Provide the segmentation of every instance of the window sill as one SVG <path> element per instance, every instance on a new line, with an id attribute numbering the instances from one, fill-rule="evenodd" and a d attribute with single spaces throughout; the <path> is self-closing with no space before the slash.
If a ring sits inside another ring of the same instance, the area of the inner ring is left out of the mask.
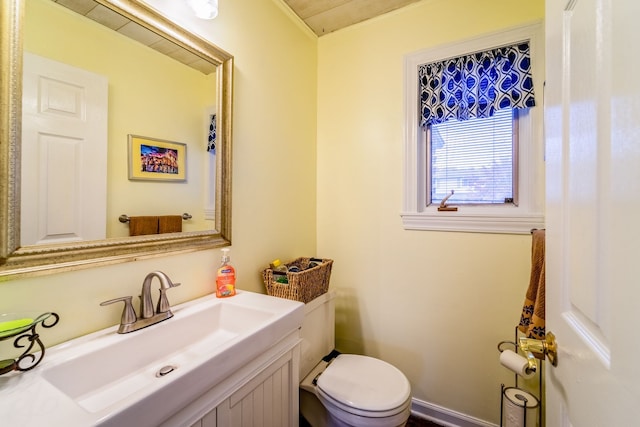
<path id="1" fill-rule="evenodd" d="M 406 212 L 401 214 L 404 228 L 408 230 L 422 230 L 485 233 L 508 234 L 529 234 L 532 229 L 544 228 L 544 214 L 513 214 L 497 213 L 495 207 L 485 211 L 481 208 L 462 208 L 458 211 L 446 212 L 440 212 L 435 208 L 420 212 Z"/>

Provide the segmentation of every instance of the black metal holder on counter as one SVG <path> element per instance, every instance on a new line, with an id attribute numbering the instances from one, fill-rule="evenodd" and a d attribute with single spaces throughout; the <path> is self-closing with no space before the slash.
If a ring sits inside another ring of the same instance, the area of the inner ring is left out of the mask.
<path id="1" fill-rule="evenodd" d="M 16 328 L 0 332 L 0 341 L 4 341 L 14 339 L 13 347 L 24 350 L 20 356 L 14 359 L 10 359 L 0 360 L 0 375 L 14 371 L 27 371 L 32 369 L 39 364 L 45 354 L 45 347 L 36 329 L 39 324 L 44 328 L 50 328 L 56 325 L 59 321 L 59 317 L 56 313 L 48 312 L 37 316 L 31 323 Z"/>

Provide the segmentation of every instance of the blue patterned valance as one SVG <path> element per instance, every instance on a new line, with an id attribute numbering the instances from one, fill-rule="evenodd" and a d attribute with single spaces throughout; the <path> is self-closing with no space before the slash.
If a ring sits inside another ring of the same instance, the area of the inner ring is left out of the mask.
<path id="1" fill-rule="evenodd" d="M 211 117 L 209 129 L 208 139 L 207 150 L 215 154 L 217 134 L 217 132 L 216 115 L 214 113 Z"/>
<path id="2" fill-rule="evenodd" d="M 495 111 L 504 108 L 526 108 L 535 106 L 533 83 L 531 72 L 529 42 L 524 42 L 516 45 L 503 47 L 419 66 L 418 72 L 420 91 L 421 125 L 438 124 L 453 118 L 460 120 L 491 117 Z"/>

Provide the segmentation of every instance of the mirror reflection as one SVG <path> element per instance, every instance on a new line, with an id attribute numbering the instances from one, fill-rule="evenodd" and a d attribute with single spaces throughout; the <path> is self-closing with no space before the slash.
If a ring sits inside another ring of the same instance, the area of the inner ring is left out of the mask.
<path id="1" fill-rule="evenodd" d="M 231 167 L 233 79 L 233 56 L 160 15 L 140 0 L 83 0 L 63 1 L 80 9 L 73 12 L 50 0 L 8 0 L 0 2 L 2 26 L 0 49 L 0 103 L 3 107 L 0 123 L 0 170 L 6 171 L 6 179 L 0 181 L 0 280 L 59 272 L 130 261 L 163 254 L 208 249 L 231 244 Z M 151 216 L 171 220 L 167 232 L 130 234 L 130 223 L 119 221 L 123 214 L 130 218 Z M 210 150 L 208 136 L 213 114 L 217 123 L 215 150 Z M 154 171 L 142 170 L 142 164 L 160 163 Z M 96 124 L 84 125 L 87 118 L 97 118 Z M 102 26 L 83 17 L 92 15 Z M 82 143 L 96 140 L 97 148 Z M 185 220 L 172 221 L 186 213 Z"/>
<path id="2" fill-rule="evenodd" d="M 21 244 L 28 245 L 99 239 L 128 236 L 131 231 L 129 223 L 119 221 L 120 216 L 170 216 L 188 213 L 190 217 L 168 231 L 197 231 L 213 229 L 215 164 L 214 150 L 207 151 L 207 141 L 211 115 L 215 113 L 216 74 L 213 66 L 182 50 L 180 56 L 196 66 L 186 65 L 162 53 L 178 50 L 178 46 L 126 20 L 120 15 L 91 8 L 90 12 L 119 32 L 48 0 L 31 0 L 26 6 L 24 33 L 24 55 L 23 103 Z M 128 143 L 129 135 L 144 136 L 146 142 L 132 147 Z M 126 36 L 135 32 L 148 46 Z"/>

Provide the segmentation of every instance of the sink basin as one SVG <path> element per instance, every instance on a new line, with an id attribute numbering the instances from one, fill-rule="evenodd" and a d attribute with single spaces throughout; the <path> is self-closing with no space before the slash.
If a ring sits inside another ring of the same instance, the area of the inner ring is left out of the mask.
<path id="1" fill-rule="evenodd" d="M 187 362 L 209 355 L 245 332 L 258 329 L 276 314 L 258 308 L 239 305 L 230 302 L 195 306 L 190 310 L 185 307 L 174 310 L 174 317 L 168 321 L 150 326 L 141 334 L 115 335 L 115 339 L 106 339 L 99 343 L 95 343 L 89 351 L 70 360 L 48 369 L 43 373 L 45 379 L 77 402 L 88 411 L 96 412 L 148 386 L 150 382 L 157 382 L 156 374 L 162 367 L 173 366 L 171 373 L 176 372 Z"/>
<path id="2" fill-rule="evenodd" d="M 68 418 L 74 407 L 78 410 L 80 425 L 105 425 L 157 425 L 242 367 L 246 363 L 262 354 L 283 338 L 297 331 L 303 320 L 303 303 L 240 291 L 232 298 L 219 299 L 212 295 L 173 307 L 174 318 L 128 334 L 116 334 L 117 327 L 109 328 L 68 342 L 48 350 L 44 361 L 34 372 L 39 372 L 40 390 L 49 390 L 63 406 L 66 425 L 75 425 Z M 5 403 L 0 400 L 0 412 Z M 0 392 L 4 393 L 4 389 L 0 382 Z M 50 413 L 47 422 L 52 422 Z"/>

